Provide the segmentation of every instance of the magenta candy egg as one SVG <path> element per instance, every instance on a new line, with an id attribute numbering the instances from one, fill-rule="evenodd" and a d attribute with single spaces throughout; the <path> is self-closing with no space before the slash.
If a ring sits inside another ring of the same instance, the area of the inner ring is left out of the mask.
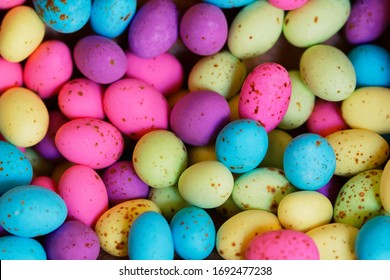
<path id="1" fill-rule="evenodd" d="M 100 251 L 100 243 L 97 235 L 90 227 L 79 221 L 75 220 L 65 222 L 57 229 L 44 237 L 43 243 L 48 260 L 95 260 L 98 258 Z"/>
<path id="2" fill-rule="evenodd" d="M 293 10 L 301 7 L 307 3 L 309 1 L 307 0 L 268 0 L 269 3 L 275 7 L 285 10 Z"/>
<path id="3" fill-rule="evenodd" d="M 104 84 L 108 84 L 120 79 L 125 74 L 127 66 L 127 61 L 125 53 L 117 43 L 111 39 L 97 35 L 89 35 L 82 38 L 76 43 L 73 54 L 76 66 L 81 73 L 87 78 L 97 83 Z"/>
<path id="4" fill-rule="evenodd" d="M 93 228 L 95 225 L 98 219 L 108 208 L 108 195 L 103 181 L 94 169 L 84 165 L 74 165 L 67 169 L 66 169 L 60 178 L 58 185 L 58 192 L 64 201 L 68 209 L 68 219 L 72 219 L 80 221 Z"/>
<path id="5" fill-rule="evenodd" d="M 204 146 L 212 143 L 216 138 L 221 129 L 230 121 L 230 108 L 226 99 L 221 95 L 213 91 L 204 90 L 191 92 L 182 97 L 174 106 L 170 115 L 170 126 L 173 132 L 185 143 L 195 146 Z"/>
<path id="6" fill-rule="evenodd" d="M 151 85 L 143 81 L 132 78 L 125 78 L 113 83 L 106 89 L 103 100 L 103 105 L 106 115 L 112 124 L 118 128 L 123 133 L 127 136 L 133 139 L 138 139 L 148 132 L 158 129 L 168 129 L 169 106 L 167 101 L 162 93 L 158 91 Z"/>
<path id="7" fill-rule="evenodd" d="M 390 21 L 390 1 L 386 0 L 358 0 L 353 2 L 350 15 L 345 25 L 344 30 L 345 36 L 348 42 L 354 44 L 361 44 L 371 42 L 381 36 L 389 25 Z"/>
<path id="8" fill-rule="evenodd" d="M 312 133 L 315 133 L 325 137 L 331 133 L 345 129 L 348 129 L 348 125 L 347 125 L 342 117 L 341 110 L 339 102 L 332 102 L 320 99 L 317 99 L 314 106 L 313 110 L 306 123 L 307 130 Z"/>
<path id="9" fill-rule="evenodd" d="M 124 145 L 124 140 L 119 130 L 111 124 L 102 120 L 91 118 L 78 118 L 80 119 L 71 120 L 60 127 L 57 132 L 55 138 L 55 143 L 57 148 L 64 157 L 66 159 L 72 163 L 85 165 L 95 169 L 100 169 L 108 167 L 117 161 L 123 153 Z"/>
<path id="10" fill-rule="evenodd" d="M 183 68 L 179 60 L 173 55 L 169 53 L 164 53 L 155 57 L 147 59 L 141 58 L 130 52 L 126 53 L 128 63 L 127 66 L 126 76 L 139 79 L 152 85 L 165 96 L 178 91 L 182 85 L 184 77 Z"/>
<path id="11" fill-rule="evenodd" d="M 54 192 L 57 192 L 57 185 L 56 181 L 52 178 L 47 176 L 41 175 L 43 176 L 38 176 L 33 178 L 31 182 L 31 185 L 41 186 L 50 190 Z"/>
<path id="12" fill-rule="evenodd" d="M 255 67 L 249 74 L 242 85 L 238 105 L 238 113 L 241 118 L 247 118 L 255 120 L 261 123 L 268 132 L 274 129 L 282 120 L 288 108 L 290 102 L 291 90 L 291 82 L 290 77 L 286 69 L 278 63 L 266 62 Z"/>
<path id="13" fill-rule="evenodd" d="M 0 9 L 9 9 L 16 6 L 21 5 L 26 1 L 24 0 L 0 0 Z"/>
<path id="14" fill-rule="evenodd" d="M 282 230 L 269 231 L 261 234 L 253 238 L 250 242 L 245 252 L 245 259 L 250 260 L 319 260 L 319 251 L 313 240 L 307 235 L 305 233 L 293 230 L 282 229 Z"/>
<path id="15" fill-rule="evenodd" d="M 58 97 L 58 104 L 61 111 L 67 118 L 72 119 L 85 117 L 89 117 L 101 119 L 104 119 L 105 116 L 102 102 L 103 98 L 104 90 L 103 86 L 88 79 L 84 78 L 77 78 L 69 81 L 63 85 L 59 92 Z"/>
<path id="16" fill-rule="evenodd" d="M 143 198 L 147 198 L 149 191 L 149 186 L 140 179 L 134 170 L 133 163 L 130 161 L 123 160 L 115 163 L 109 167 L 104 171 L 102 175 L 102 179 L 106 187 L 108 195 L 110 205 L 114 206 L 122 202 L 133 199 Z"/>
<path id="17" fill-rule="evenodd" d="M 16 62 L 10 62 L 0 57 L 0 94 L 8 89 L 12 87 L 19 87 L 23 85 L 23 71 L 22 66 L 20 63 Z"/>
<path id="18" fill-rule="evenodd" d="M 73 64 L 72 55 L 70 49 L 64 42 L 57 40 L 49 40 L 42 43 L 27 59 L 24 69 L 24 82 L 26 87 L 36 92 L 42 99 L 46 99 L 52 97 L 57 94 L 62 85 L 69 80 L 73 72 Z"/>
<path id="19" fill-rule="evenodd" d="M 180 23 L 180 35 L 183 42 L 188 49 L 194 53 L 199 55 L 206 56 L 215 54 L 222 49 L 226 42 L 228 34 L 228 25 L 227 20 L 223 12 L 219 7 L 206 3 L 201 3 L 194 5 L 187 10 L 183 16 Z"/>
<path id="20" fill-rule="evenodd" d="M 171 0 L 150 0 L 145 3 L 137 12 L 131 21 L 128 34 L 128 42 L 130 51 L 142 58 L 152 58 L 168 51 L 176 41 L 178 37 L 179 13 L 175 3 Z"/>

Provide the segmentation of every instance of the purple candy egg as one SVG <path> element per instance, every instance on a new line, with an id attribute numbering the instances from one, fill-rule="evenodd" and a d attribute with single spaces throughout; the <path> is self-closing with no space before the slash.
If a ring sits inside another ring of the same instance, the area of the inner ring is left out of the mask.
<path id="1" fill-rule="evenodd" d="M 338 176 L 334 175 L 330 180 L 329 182 L 319 189 L 317 191 L 324 195 L 334 204 L 334 202 L 335 202 L 339 192 L 342 187 L 347 180 L 348 179 L 340 176 Z"/>
<path id="2" fill-rule="evenodd" d="M 140 58 L 146 59 L 155 57 L 164 53 L 170 49 L 176 41 L 178 37 L 179 13 L 175 3 L 171 0 L 150 0 L 141 7 L 135 15 L 130 25 L 128 35 L 128 40 L 130 51 Z"/>
<path id="3" fill-rule="evenodd" d="M 90 227 L 79 221 L 71 220 L 63 223 L 59 228 L 45 236 L 44 241 L 44 247 L 47 254 L 47 259 L 56 260 L 95 260 L 98 258 L 100 251 L 100 245 L 98 235 Z"/>
<path id="4" fill-rule="evenodd" d="M 113 206 L 125 201 L 133 199 L 144 198 L 148 197 L 149 190 L 149 186 L 140 179 L 136 173 L 133 166 L 132 162 L 124 160 L 115 163 L 106 169 L 102 175 L 102 179 L 107 189 L 108 196 L 110 204 Z"/>
<path id="5" fill-rule="evenodd" d="M 210 144 L 215 140 L 218 133 L 230 120 L 230 109 L 227 100 L 221 95 L 213 91 L 204 90 L 191 92 L 181 98 L 173 107 L 170 117 L 170 123 L 172 131 L 184 142 L 187 144 L 195 146 L 202 146 Z"/>
<path id="6" fill-rule="evenodd" d="M 183 42 L 189 50 L 196 54 L 204 56 L 213 55 L 222 49 L 226 42 L 228 34 L 228 25 L 227 20 L 222 10 L 216 6 L 205 3 L 199 3 L 189 8 L 182 17 L 180 24 L 180 35 Z"/>
<path id="7" fill-rule="evenodd" d="M 120 79 L 125 74 L 127 67 L 127 58 L 124 51 L 122 49 L 116 42 L 106 37 L 95 35 L 90 35 L 85 37 L 84 37 L 77 42 L 74 49 L 74 59 L 77 67 L 84 76 L 97 83 L 104 84 L 108 84 Z"/>

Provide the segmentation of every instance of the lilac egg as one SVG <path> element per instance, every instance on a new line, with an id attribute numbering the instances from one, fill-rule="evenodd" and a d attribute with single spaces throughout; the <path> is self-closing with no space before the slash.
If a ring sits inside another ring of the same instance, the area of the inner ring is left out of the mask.
<path id="1" fill-rule="evenodd" d="M 176 41 L 178 37 L 179 13 L 175 3 L 171 0 L 150 0 L 141 7 L 135 15 L 130 25 L 128 35 L 128 40 L 130 51 L 141 58 L 152 58 L 162 54 L 169 50 Z"/>
<path id="2" fill-rule="evenodd" d="M 102 175 L 102 179 L 107 189 L 109 201 L 112 206 L 128 200 L 142 198 L 147 198 L 149 191 L 149 186 L 140 179 L 136 173 L 133 166 L 132 162 L 124 160 L 115 163 L 106 169 Z"/>
<path id="3" fill-rule="evenodd" d="M 84 76 L 97 83 L 104 84 L 108 84 L 120 79 L 125 74 L 127 67 L 127 59 L 125 53 L 117 43 L 111 39 L 96 35 L 91 35 L 84 37 L 77 42 L 74 49 L 74 59 L 77 67 Z"/>
<path id="4" fill-rule="evenodd" d="M 98 258 L 100 251 L 100 245 L 98 236 L 90 227 L 79 221 L 73 220 L 65 222 L 56 230 L 45 236 L 44 241 L 44 246 L 48 260 L 95 260 Z"/>
<path id="5" fill-rule="evenodd" d="M 222 10 L 216 6 L 205 3 L 199 3 L 188 9 L 183 16 L 180 23 L 180 35 L 183 42 L 189 50 L 196 54 L 204 56 L 213 55 L 222 49 L 227 39 L 228 33 L 228 25 L 227 20 Z"/>
<path id="6" fill-rule="evenodd" d="M 341 188 L 347 180 L 346 178 L 339 176 L 334 175 L 330 180 L 329 182 L 319 189 L 317 191 L 324 195 L 334 204 L 335 201 Z"/>
<path id="7" fill-rule="evenodd" d="M 171 112 L 170 119 L 171 130 L 184 142 L 190 145 L 197 146 L 204 146 L 212 143 L 221 129 L 230 121 L 230 109 L 227 100 L 221 95 L 212 91 L 205 90 L 191 92 L 184 96 L 176 103 Z"/>

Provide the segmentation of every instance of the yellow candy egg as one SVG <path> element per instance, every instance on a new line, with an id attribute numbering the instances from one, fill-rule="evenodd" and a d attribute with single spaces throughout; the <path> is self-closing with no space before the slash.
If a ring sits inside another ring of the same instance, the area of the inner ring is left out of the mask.
<path id="1" fill-rule="evenodd" d="M 265 156 L 263 160 L 260 164 L 261 167 L 273 167 L 283 169 L 283 162 L 284 152 L 286 148 L 290 142 L 293 138 L 290 134 L 283 130 L 279 129 L 274 129 L 268 133 L 268 141 L 269 145 Z"/>
<path id="2" fill-rule="evenodd" d="M 30 147 L 41 141 L 45 136 L 47 132 L 49 123 L 49 114 L 45 104 L 37 94 L 28 89 L 20 87 L 16 87 L 8 90 L 1 95 L 0 100 L 0 132 L 5 139 L 16 146 L 23 147 Z"/>
<path id="3" fill-rule="evenodd" d="M 189 164 L 187 165 L 192 165 L 199 162 L 204 161 L 217 160 L 215 150 L 215 146 L 216 145 L 212 144 L 211 145 L 203 146 L 189 146 L 188 149 L 188 158 Z"/>
<path id="4" fill-rule="evenodd" d="M 385 166 L 383 170 L 381 179 L 380 184 L 380 190 L 379 190 L 381 202 L 383 207 L 386 212 L 390 214 L 390 161 L 388 161 Z"/>

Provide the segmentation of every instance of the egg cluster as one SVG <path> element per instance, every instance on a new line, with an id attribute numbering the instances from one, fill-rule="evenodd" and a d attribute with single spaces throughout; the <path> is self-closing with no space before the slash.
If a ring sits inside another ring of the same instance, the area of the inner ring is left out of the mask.
<path id="1" fill-rule="evenodd" d="M 319 260 L 390 259 L 390 145 L 390 54 L 387 40 L 390 21 L 390 2 L 386 0 L 222 0 L 188 1 L 160 0 L 139 1 L 133 0 L 31 0 L 0 0 L 0 259 L 89 259 L 122 258 L 134 260 L 180 259 L 195 260 L 213 258 L 232 260 L 284 259 Z"/>

